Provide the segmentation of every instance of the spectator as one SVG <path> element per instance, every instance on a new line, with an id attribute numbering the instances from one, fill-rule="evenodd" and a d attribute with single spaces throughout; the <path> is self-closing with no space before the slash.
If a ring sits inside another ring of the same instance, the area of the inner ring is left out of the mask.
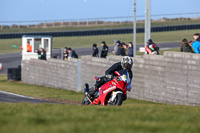
<path id="1" fill-rule="evenodd" d="M 108 53 L 109 48 L 106 44 L 105 41 L 102 41 L 101 45 L 103 46 L 102 49 L 101 54 L 101 58 L 106 58 L 106 57 Z"/>
<path id="2" fill-rule="evenodd" d="M 132 42 L 129 42 L 128 47 L 128 55 L 129 57 L 133 57 L 133 46 Z"/>
<path id="3" fill-rule="evenodd" d="M 189 40 L 188 43 L 192 50 L 192 53 L 194 53 L 194 50 L 192 46 L 193 41 L 191 40 Z"/>
<path id="4" fill-rule="evenodd" d="M 38 55 L 38 59 L 41 59 L 41 52 L 37 49 L 35 49 L 35 51 Z"/>
<path id="5" fill-rule="evenodd" d="M 193 48 L 195 53 L 200 53 L 200 40 L 199 36 L 200 34 L 199 33 L 195 33 L 193 36 L 193 37 L 196 41 L 192 43 L 192 48 Z"/>
<path id="6" fill-rule="evenodd" d="M 27 52 L 32 52 L 32 44 L 31 46 L 29 41 L 27 44 Z"/>
<path id="7" fill-rule="evenodd" d="M 121 53 L 121 47 L 119 39 L 118 41 L 117 39 L 115 44 L 113 53 L 116 55 L 120 55 Z"/>
<path id="8" fill-rule="evenodd" d="M 117 42 L 120 40 L 114 40 L 114 44 L 113 42 L 114 47 L 114 51 L 111 52 L 114 53 L 116 56 L 117 51 L 118 53 L 119 45 L 118 47 Z"/>
<path id="9" fill-rule="evenodd" d="M 121 56 L 127 56 L 128 54 L 128 47 L 123 41 L 122 43 L 121 52 Z"/>
<path id="10" fill-rule="evenodd" d="M 66 60 L 68 59 L 68 51 L 67 53 L 68 49 L 67 47 L 64 48 L 63 59 Z"/>
<path id="11" fill-rule="evenodd" d="M 92 57 L 99 57 L 99 51 L 97 47 L 97 44 L 93 44 Z"/>
<path id="12" fill-rule="evenodd" d="M 41 60 L 46 60 L 46 51 L 42 48 L 40 49 L 41 53 Z"/>
<path id="13" fill-rule="evenodd" d="M 159 53 L 159 47 L 151 40 L 153 39 L 149 39 L 145 48 L 146 53 L 149 54 L 154 54 L 158 55 Z"/>
<path id="14" fill-rule="evenodd" d="M 78 58 L 78 56 L 75 51 L 76 50 L 73 50 L 70 48 L 67 49 L 68 56 L 68 60 L 70 60 L 70 58 Z"/>
<path id="15" fill-rule="evenodd" d="M 180 46 L 181 46 L 180 51 L 183 52 L 191 52 L 189 53 L 193 52 L 192 47 L 188 44 L 188 40 L 184 38 L 181 43 Z"/>

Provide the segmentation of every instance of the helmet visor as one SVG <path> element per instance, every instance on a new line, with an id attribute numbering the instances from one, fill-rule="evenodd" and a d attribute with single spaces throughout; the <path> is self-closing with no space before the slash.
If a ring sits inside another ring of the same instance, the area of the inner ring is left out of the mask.
<path id="1" fill-rule="evenodd" d="M 126 63 L 125 62 L 124 67 L 125 69 L 129 69 L 129 71 L 132 67 L 132 64 Z"/>

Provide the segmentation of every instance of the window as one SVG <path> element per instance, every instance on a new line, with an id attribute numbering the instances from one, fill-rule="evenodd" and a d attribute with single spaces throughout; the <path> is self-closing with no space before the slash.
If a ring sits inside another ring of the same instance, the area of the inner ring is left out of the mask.
<path id="1" fill-rule="evenodd" d="M 46 51 L 47 54 L 49 51 L 49 39 L 44 39 L 44 48 Z"/>
<path id="2" fill-rule="evenodd" d="M 37 48 L 39 51 L 41 47 L 42 48 L 41 42 L 41 38 L 35 38 L 34 41 L 34 53 Z"/>

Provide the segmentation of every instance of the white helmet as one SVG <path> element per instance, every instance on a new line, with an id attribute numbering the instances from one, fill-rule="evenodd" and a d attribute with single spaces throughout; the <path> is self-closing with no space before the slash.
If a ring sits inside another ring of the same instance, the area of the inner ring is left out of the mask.
<path id="1" fill-rule="evenodd" d="M 129 69 L 129 71 L 132 67 L 133 62 L 132 58 L 128 56 L 124 56 L 121 61 L 122 68 L 125 69 Z"/>

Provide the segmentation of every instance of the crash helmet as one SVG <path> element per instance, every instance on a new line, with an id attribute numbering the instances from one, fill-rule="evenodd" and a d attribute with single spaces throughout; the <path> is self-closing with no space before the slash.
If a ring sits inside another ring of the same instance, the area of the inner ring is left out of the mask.
<path id="1" fill-rule="evenodd" d="M 133 59 L 132 58 L 128 56 L 124 56 L 121 61 L 122 68 L 126 70 L 127 68 L 129 71 L 132 67 L 133 63 Z"/>

